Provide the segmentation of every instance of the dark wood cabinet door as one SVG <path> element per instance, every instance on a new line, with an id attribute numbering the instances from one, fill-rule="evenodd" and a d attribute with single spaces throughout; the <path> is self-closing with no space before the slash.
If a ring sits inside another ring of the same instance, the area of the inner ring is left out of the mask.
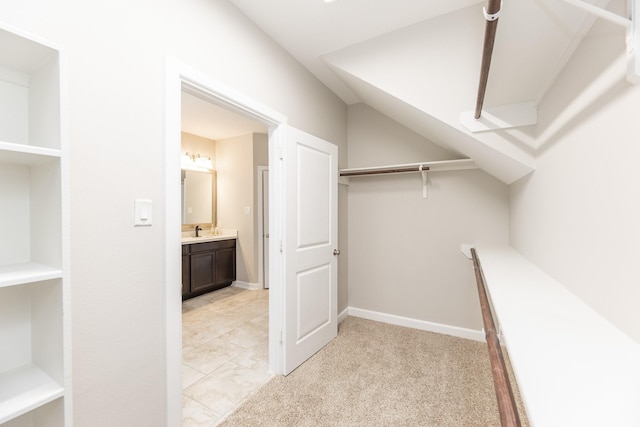
<path id="1" fill-rule="evenodd" d="M 191 254 L 190 258 L 191 286 L 190 292 L 195 293 L 203 291 L 207 288 L 215 287 L 216 283 L 215 266 L 216 252 L 203 252 L 205 253 Z"/>
<path id="2" fill-rule="evenodd" d="M 230 285 L 236 278 L 236 251 L 234 247 L 229 249 L 221 249 L 216 252 L 216 285 Z"/>

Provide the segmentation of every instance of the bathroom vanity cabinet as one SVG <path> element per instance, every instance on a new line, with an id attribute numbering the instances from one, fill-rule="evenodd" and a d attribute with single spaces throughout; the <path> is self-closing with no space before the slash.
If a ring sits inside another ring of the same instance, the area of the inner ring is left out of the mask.
<path id="1" fill-rule="evenodd" d="M 186 244 L 182 244 L 182 300 L 187 299 L 228 286 L 236 279 L 236 238 L 232 239 L 207 242 Z"/>

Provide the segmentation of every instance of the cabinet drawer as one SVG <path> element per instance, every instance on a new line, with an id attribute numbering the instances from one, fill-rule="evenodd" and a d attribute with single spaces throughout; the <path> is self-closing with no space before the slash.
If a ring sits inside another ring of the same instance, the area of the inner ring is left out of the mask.
<path id="1" fill-rule="evenodd" d="M 231 239 L 229 240 L 216 241 L 190 244 L 190 254 L 201 252 L 213 251 L 221 249 L 235 248 L 236 244 L 236 239 Z"/>

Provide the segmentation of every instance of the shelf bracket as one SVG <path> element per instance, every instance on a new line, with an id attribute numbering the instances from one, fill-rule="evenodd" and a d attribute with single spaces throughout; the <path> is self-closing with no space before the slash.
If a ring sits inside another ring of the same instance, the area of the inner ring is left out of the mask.
<path id="1" fill-rule="evenodd" d="M 419 167 L 422 176 L 423 188 L 423 198 L 426 199 L 428 198 L 428 175 L 427 177 L 428 172 L 428 168 L 424 169 L 422 164 Z"/>
<path id="2" fill-rule="evenodd" d="M 640 84 L 640 56 L 637 55 L 636 49 L 640 47 L 640 0 L 628 0 L 629 10 L 629 19 L 607 10 L 581 0 L 563 0 L 567 3 L 608 21 L 624 27 L 627 31 L 627 35 L 626 39 L 628 62 L 627 69 L 627 81 L 633 84 Z"/>

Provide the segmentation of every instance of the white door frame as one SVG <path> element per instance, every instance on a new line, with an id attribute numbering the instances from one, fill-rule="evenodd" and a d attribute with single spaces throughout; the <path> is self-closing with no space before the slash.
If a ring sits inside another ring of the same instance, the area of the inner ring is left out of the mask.
<path id="1" fill-rule="evenodd" d="M 171 57 L 166 59 L 165 103 L 165 201 L 164 205 L 165 223 L 165 272 L 166 348 L 167 426 L 182 425 L 182 381 L 181 377 L 182 363 L 181 258 L 181 225 L 179 208 L 180 198 L 181 97 L 183 88 L 226 108 L 269 125 L 270 205 L 269 273 L 270 277 L 269 318 L 269 370 L 276 374 L 282 374 L 282 348 L 279 338 L 283 326 L 284 302 L 284 257 L 280 255 L 277 243 L 283 236 L 282 212 L 284 208 L 284 181 L 280 155 L 284 142 L 287 117 L 217 81 L 214 77 L 201 72 Z"/>
<path id="2" fill-rule="evenodd" d="M 257 214 L 258 222 L 257 226 L 258 244 L 258 281 L 260 288 L 264 289 L 265 285 L 264 268 L 264 228 L 263 224 L 264 208 L 264 196 L 263 192 L 264 180 L 264 172 L 269 170 L 269 166 L 257 166 L 257 185 L 258 193 Z"/>

